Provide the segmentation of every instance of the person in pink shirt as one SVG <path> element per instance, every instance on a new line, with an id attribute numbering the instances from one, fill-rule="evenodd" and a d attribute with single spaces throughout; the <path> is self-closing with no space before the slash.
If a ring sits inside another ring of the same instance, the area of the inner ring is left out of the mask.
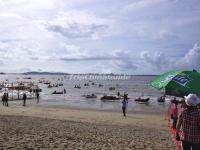
<path id="1" fill-rule="evenodd" d="M 172 112 L 171 117 L 173 120 L 173 129 L 176 129 L 176 126 L 178 118 L 178 107 L 177 109 L 178 102 L 176 101 L 172 101 L 171 112 Z"/>

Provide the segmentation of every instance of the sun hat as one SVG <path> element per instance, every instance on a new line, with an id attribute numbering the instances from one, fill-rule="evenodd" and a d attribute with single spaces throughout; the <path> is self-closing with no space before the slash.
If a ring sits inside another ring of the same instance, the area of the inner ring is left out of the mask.
<path id="1" fill-rule="evenodd" d="M 200 104 L 200 98 L 195 94 L 189 94 L 188 96 L 184 96 L 185 98 L 185 103 L 189 106 L 195 106 L 199 104 Z"/>

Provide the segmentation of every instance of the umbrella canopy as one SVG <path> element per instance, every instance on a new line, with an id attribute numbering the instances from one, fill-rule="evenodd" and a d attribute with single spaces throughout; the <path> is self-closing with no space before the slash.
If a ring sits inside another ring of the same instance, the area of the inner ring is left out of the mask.
<path id="1" fill-rule="evenodd" d="M 200 96 L 200 73 L 195 71 L 171 71 L 161 75 L 155 79 L 149 82 L 149 85 L 155 88 L 160 90 L 165 88 L 165 91 L 167 95 L 180 96 L 182 97 L 189 94 L 190 93 L 199 94 Z"/>

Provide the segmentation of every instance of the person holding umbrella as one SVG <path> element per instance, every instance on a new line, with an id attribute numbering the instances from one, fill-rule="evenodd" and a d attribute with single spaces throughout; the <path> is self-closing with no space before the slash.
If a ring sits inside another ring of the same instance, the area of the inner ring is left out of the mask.
<path id="1" fill-rule="evenodd" d="M 195 94 L 189 94 L 189 95 L 184 97 L 183 105 L 182 108 L 183 108 L 179 116 L 177 124 L 176 137 L 177 141 L 182 140 L 182 144 L 183 150 L 191 150 L 192 147 L 192 150 L 200 150 L 200 109 L 197 107 L 200 103 L 200 98 Z M 179 133 L 181 126 L 183 134 L 179 135 Z"/>

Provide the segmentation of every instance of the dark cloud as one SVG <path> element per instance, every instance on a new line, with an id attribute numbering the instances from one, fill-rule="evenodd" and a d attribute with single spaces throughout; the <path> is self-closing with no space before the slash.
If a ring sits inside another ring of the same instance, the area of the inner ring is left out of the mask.
<path id="1" fill-rule="evenodd" d="M 57 25 L 50 25 L 46 28 L 50 31 L 52 31 L 60 34 L 68 38 L 79 38 L 90 37 L 94 34 L 104 30 L 109 27 L 106 25 L 95 25 L 97 24 L 86 25 L 74 23 L 72 24 L 71 24 L 67 27 L 65 27 Z"/>

